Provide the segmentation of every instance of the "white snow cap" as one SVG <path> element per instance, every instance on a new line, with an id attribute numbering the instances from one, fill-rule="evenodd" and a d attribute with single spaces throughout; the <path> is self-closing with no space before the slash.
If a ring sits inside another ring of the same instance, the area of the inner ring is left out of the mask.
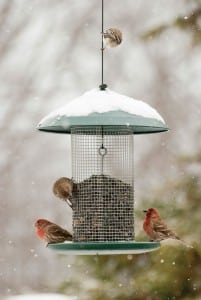
<path id="1" fill-rule="evenodd" d="M 98 89 L 93 89 L 93 90 L 86 92 L 81 96 L 76 98 L 57 110 L 49 114 L 49 115 L 42 119 L 39 125 L 49 118 L 67 116 L 67 117 L 74 116 L 85 116 L 89 115 L 93 113 L 103 113 L 111 111 L 123 111 L 131 114 L 159 120 L 165 123 L 163 119 L 156 110 L 147 104 L 145 102 L 128 97 L 124 95 L 119 94 L 108 89 L 102 91 Z"/>

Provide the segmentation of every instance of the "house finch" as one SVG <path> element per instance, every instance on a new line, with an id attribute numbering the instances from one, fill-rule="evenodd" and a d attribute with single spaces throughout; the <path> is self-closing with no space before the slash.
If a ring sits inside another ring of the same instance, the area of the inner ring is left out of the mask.
<path id="1" fill-rule="evenodd" d="M 72 240 L 72 236 L 68 231 L 53 223 L 47 220 L 43 219 L 40 219 L 35 222 L 36 231 L 36 235 L 41 239 L 45 241 L 49 244 L 50 243 L 60 243 L 66 241 L 70 241 Z"/>
<path id="2" fill-rule="evenodd" d="M 120 43 L 121 45 L 122 39 L 122 33 L 119 29 L 113 28 L 109 28 L 111 29 L 107 29 L 106 32 L 104 32 L 102 33 L 104 38 L 105 43 L 105 47 L 113 48 L 119 45 Z"/>
<path id="3" fill-rule="evenodd" d="M 56 181 L 53 186 L 53 192 L 55 195 L 56 196 L 61 199 L 68 203 L 71 208 L 72 206 L 72 201 L 71 203 L 72 198 L 73 186 L 74 185 L 72 180 L 66 177 L 62 177 L 57 180 Z"/>
<path id="4" fill-rule="evenodd" d="M 161 219 L 159 214 L 156 209 L 152 208 L 147 209 L 149 210 L 145 210 L 143 211 L 147 214 L 146 215 L 143 225 L 143 228 L 144 230 L 151 239 L 151 241 L 159 241 L 170 238 L 179 240 L 182 241 L 180 239 L 174 232 L 167 228 L 167 226 L 163 220 Z"/>

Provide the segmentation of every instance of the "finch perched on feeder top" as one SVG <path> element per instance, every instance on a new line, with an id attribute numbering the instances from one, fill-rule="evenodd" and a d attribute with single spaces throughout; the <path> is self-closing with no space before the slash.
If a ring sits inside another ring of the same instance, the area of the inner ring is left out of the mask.
<path id="1" fill-rule="evenodd" d="M 105 47 L 113 48 L 116 47 L 121 44 L 122 40 L 122 33 L 119 29 L 115 28 L 112 28 L 108 29 L 104 32 L 102 33 L 104 38 L 105 43 Z"/>
<path id="2" fill-rule="evenodd" d="M 167 226 L 163 220 L 161 219 L 159 214 L 156 209 L 152 208 L 150 208 L 147 210 L 142 211 L 147 214 L 146 215 L 143 225 L 143 228 L 144 230 L 147 234 L 150 237 L 151 241 L 159 241 L 170 238 L 180 240 L 180 239 L 174 232 L 167 228 Z"/>
<path id="3" fill-rule="evenodd" d="M 72 207 L 72 201 L 71 203 L 73 188 L 73 181 L 70 179 L 66 177 L 62 177 L 57 180 L 56 181 L 53 186 L 53 193 L 59 198 L 65 201 L 69 204 L 70 207 Z"/>
<path id="4" fill-rule="evenodd" d="M 66 230 L 57 225 L 47 220 L 43 219 L 40 219 L 35 222 L 36 231 L 36 235 L 41 239 L 45 241 L 49 244 L 50 243 L 61 243 L 65 241 L 71 241 L 72 239 L 72 235 Z"/>

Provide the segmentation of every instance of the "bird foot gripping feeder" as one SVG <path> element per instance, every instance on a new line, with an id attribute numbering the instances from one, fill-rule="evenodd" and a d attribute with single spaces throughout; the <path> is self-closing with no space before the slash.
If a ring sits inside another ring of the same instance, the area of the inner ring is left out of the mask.
<path id="1" fill-rule="evenodd" d="M 68 103 L 67 105 L 45 117 L 38 125 L 38 130 L 49 132 L 71 134 L 72 164 L 72 177 L 77 188 L 73 194 L 72 199 L 73 221 L 73 242 L 50 244 L 49 248 L 72 254 L 111 254 L 142 253 L 151 251 L 159 247 L 161 243 L 155 242 L 136 242 L 134 231 L 134 196 L 133 159 L 134 151 L 133 134 L 155 133 L 169 130 L 168 129 L 163 119 L 155 110 L 145 103 L 114 92 L 108 89 L 104 90 L 97 89 L 90 91 Z"/>
<path id="2" fill-rule="evenodd" d="M 38 125 L 38 130 L 49 132 L 71 134 L 72 164 L 72 177 L 76 188 L 71 200 L 73 213 L 73 242 L 49 244 L 49 248 L 70 254 L 113 254 L 142 253 L 152 251 L 161 246 L 159 242 L 136 242 L 134 230 L 134 195 L 133 158 L 134 152 L 133 135 L 167 131 L 168 129 L 162 117 L 146 103 L 116 93 L 108 89 L 103 80 L 103 57 L 104 51 L 103 4 L 102 0 L 102 26 L 101 30 L 102 36 L 101 52 L 102 80 L 99 89 L 90 91 L 68 103 L 67 105 L 44 118 Z M 119 30 L 113 28 L 108 37 L 118 45 L 121 41 L 121 35 L 119 41 L 112 33 L 121 34 Z"/>

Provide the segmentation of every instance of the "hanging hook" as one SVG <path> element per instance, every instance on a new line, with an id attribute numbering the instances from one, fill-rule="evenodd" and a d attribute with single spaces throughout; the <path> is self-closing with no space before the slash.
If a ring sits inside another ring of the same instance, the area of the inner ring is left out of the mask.
<path id="1" fill-rule="evenodd" d="M 107 147 L 106 149 L 103 145 L 97 150 L 99 151 L 99 155 L 104 156 L 107 154 Z"/>
<path id="2" fill-rule="evenodd" d="M 102 158 L 104 156 L 107 154 L 107 149 L 104 145 L 104 135 L 103 126 L 101 126 L 101 132 L 102 140 L 102 144 L 99 148 L 98 151 L 100 156 L 101 154 Z"/>

